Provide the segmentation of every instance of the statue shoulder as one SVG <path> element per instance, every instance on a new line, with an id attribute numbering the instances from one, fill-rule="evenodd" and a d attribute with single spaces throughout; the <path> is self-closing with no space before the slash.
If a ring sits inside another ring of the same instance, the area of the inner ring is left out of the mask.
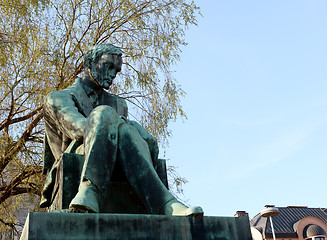
<path id="1" fill-rule="evenodd" d="M 80 91 L 81 91 L 82 87 L 79 79 L 77 79 L 74 84 L 62 90 L 58 91 L 53 91 L 48 94 L 45 99 L 45 104 L 49 104 L 54 105 L 60 103 L 65 103 L 65 101 L 66 101 L 70 102 L 72 99 L 72 93 L 74 93 Z"/>
<path id="2" fill-rule="evenodd" d="M 119 116 L 120 115 L 121 115 L 127 118 L 128 114 L 128 107 L 125 99 L 121 98 L 117 96 L 115 96 L 107 92 L 106 93 L 107 99 L 106 104 L 115 108 Z"/>
<path id="3" fill-rule="evenodd" d="M 69 90 L 67 89 L 63 89 L 65 90 L 57 91 L 53 91 L 51 92 L 46 96 L 44 104 L 47 105 L 57 105 L 59 103 L 64 103 L 69 98 L 71 98 L 71 95 Z"/>
<path id="4" fill-rule="evenodd" d="M 120 105 L 127 108 L 127 104 L 125 99 L 121 98 L 116 96 L 118 105 Z"/>
<path id="5" fill-rule="evenodd" d="M 126 118 L 128 117 L 128 107 L 125 99 L 117 97 L 118 98 L 117 103 L 118 113 Z"/>

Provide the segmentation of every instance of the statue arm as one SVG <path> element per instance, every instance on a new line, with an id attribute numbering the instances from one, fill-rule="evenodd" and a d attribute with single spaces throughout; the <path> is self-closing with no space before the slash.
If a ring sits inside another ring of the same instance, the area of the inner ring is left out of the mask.
<path id="1" fill-rule="evenodd" d="M 62 91 L 55 91 L 50 93 L 46 98 L 44 105 L 44 113 L 46 121 L 50 122 L 52 126 L 55 126 L 68 137 L 73 140 L 82 141 L 83 139 L 85 126 L 86 122 L 86 118 L 79 112 L 71 96 L 70 92 L 64 90 Z"/>

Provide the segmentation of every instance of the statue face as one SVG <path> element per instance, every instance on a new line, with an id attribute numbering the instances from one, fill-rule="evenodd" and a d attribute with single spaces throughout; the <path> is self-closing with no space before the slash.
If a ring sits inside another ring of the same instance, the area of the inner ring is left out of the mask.
<path id="1" fill-rule="evenodd" d="M 103 88 L 108 89 L 112 83 L 117 73 L 121 71 L 122 64 L 122 60 L 121 56 L 117 55 L 113 55 L 108 53 L 104 53 L 95 65 L 92 66 L 91 71 L 94 78 Z"/>

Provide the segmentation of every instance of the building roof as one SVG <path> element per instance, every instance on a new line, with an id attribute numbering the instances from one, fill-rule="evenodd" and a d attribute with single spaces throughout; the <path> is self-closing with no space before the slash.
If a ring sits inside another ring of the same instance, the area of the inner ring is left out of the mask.
<path id="1" fill-rule="evenodd" d="M 298 237 L 295 231 L 294 224 L 300 220 L 306 217 L 312 216 L 320 219 L 327 224 L 327 208 L 312 208 L 291 206 L 289 207 L 278 207 L 279 211 L 279 215 L 273 217 L 273 224 L 276 235 L 278 235 L 281 237 Z M 263 236 L 270 237 L 272 234 L 270 220 L 269 218 L 260 217 L 260 213 L 254 217 L 250 220 L 251 225 L 261 232 Z"/>

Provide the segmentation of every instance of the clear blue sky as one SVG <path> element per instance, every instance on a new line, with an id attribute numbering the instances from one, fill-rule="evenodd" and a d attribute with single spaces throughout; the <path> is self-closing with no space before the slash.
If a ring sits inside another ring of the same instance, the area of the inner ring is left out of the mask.
<path id="1" fill-rule="evenodd" d="M 189 199 L 189 205 L 201 205 L 208 216 L 233 216 L 238 209 L 248 211 L 251 218 L 264 208 L 264 204 L 273 204 L 277 206 L 302 205 L 313 207 L 327 207 L 326 179 L 327 153 L 327 18 L 327 1 L 323 0 L 224 0 L 203 0 L 197 1 L 204 17 L 199 17 L 199 25 L 187 31 L 186 39 L 189 45 L 183 48 L 181 60 L 176 67 L 176 77 L 188 95 L 182 102 L 189 118 L 185 122 L 179 121 L 170 125 L 174 134 L 165 153 L 170 165 L 178 166 L 178 172 L 189 181 L 184 187 L 185 199 Z"/>

